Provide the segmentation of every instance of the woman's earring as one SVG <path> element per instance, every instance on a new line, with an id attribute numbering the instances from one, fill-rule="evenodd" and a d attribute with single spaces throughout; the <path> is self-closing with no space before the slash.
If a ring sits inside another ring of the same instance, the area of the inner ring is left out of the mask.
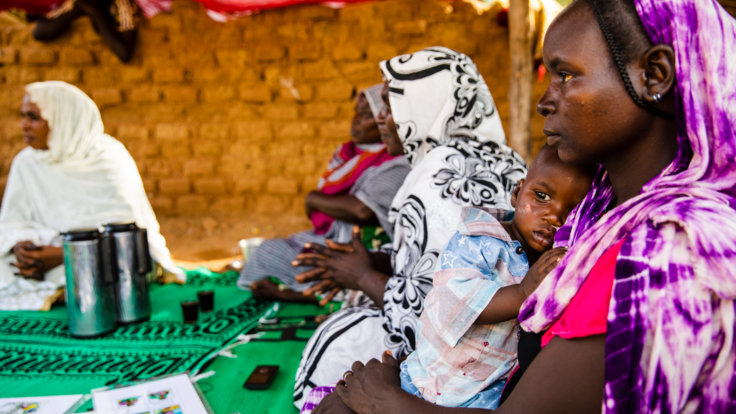
<path id="1" fill-rule="evenodd" d="M 653 94 L 653 98 L 656 104 L 660 102 L 662 98 L 661 94 L 657 93 L 654 96 Z"/>

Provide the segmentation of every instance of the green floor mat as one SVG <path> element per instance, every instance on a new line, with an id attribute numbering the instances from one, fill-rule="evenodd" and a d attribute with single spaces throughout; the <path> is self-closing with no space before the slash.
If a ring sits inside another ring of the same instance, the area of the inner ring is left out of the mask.
<path id="1" fill-rule="evenodd" d="M 265 336 L 235 348 L 231 351 L 238 358 L 219 357 L 201 372 L 216 371 L 215 375 L 197 382 L 201 389 L 216 414 L 242 413 L 294 414 L 299 413 L 293 403 L 293 393 L 295 382 L 295 376 L 306 342 L 316 327 L 312 321 L 312 316 L 326 313 L 325 309 L 316 305 L 283 304 L 277 315 L 281 323 L 274 325 L 260 325 L 249 333 L 266 331 Z M 247 390 L 242 387 L 247 378 L 257 365 L 279 365 L 279 371 L 271 387 L 266 390 Z"/>
<path id="2" fill-rule="evenodd" d="M 196 285 L 152 285 L 150 291 L 152 313 L 150 321 L 121 327 L 109 335 L 96 339 L 74 339 L 68 334 L 66 309 L 60 305 L 47 312 L 0 312 L 0 396 L 37 396 L 41 388 L 44 395 L 53 395 L 88 392 L 92 388 L 189 370 L 205 360 L 207 356 L 223 347 L 240 334 L 256 326 L 259 318 L 272 308 L 273 302 L 259 301 L 234 286 L 214 283 L 203 283 Z M 180 302 L 203 288 L 215 290 L 215 312 L 200 315 L 198 324 L 183 325 Z"/>
<path id="3" fill-rule="evenodd" d="M 313 315 L 328 313 L 325 308 L 314 305 L 282 304 L 274 315 L 274 302 L 255 300 L 250 294 L 235 287 L 237 273 L 218 274 L 200 269 L 188 273 L 187 285 L 150 285 L 152 312 L 151 321 L 123 327 L 104 337 L 95 339 L 75 339 L 68 335 L 66 308 L 58 305 L 47 312 L 0 312 L 0 396 L 6 397 L 45 396 L 71 394 L 87 394 L 93 388 L 195 369 L 200 372 L 215 371 L 215 375 L 200 381 L 200 387 L 216 414 L 244 413 L 297 413 L 292 396 L 296 372 L 303 348 L 316 326 L 313 321 Z M 180 302 L 202 289 L 215 290 L 215 312 L 201 315 L 198 324 L 183 324 Z M 241 387 L 254 367 L 261 364 L 280 365 L 280 370 L 270 389 L 262 391 L 245 390 Z M 266 331 L 263 337 L 233 349 L 234 358 L 213 355 L 227 345 L 233 343 L 240 334 Z M 272 319 L 270 324 L 259 324 L 259 319 L 265 315 Z M 86 411 L 91 406 L 87 404 L 76 412 Z"/>

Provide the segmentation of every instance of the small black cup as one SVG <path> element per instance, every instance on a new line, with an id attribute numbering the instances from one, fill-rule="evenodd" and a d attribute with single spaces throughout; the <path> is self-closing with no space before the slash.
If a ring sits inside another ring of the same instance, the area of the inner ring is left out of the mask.
<path id="1" fill-rule="evenodd" d="M 201 312 L 206 313 L 214 311 L 214 290 L 207 290 L 205 291 L 199 291 L 197 294 L 199 299 L 199 303 Z"/>
<path id="2" fill-rule="evenodd" d="M 196 323 L 198 320 L 199 302 L 195 299 L 187 299 L 181 303 L 183 314 L 183 318 L 185 323 L 190 324 Z"/>

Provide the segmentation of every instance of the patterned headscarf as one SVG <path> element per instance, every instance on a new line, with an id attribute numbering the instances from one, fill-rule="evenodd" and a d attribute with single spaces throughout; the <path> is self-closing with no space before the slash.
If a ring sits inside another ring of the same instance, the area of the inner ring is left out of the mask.
<path id="1" fill-rule="evenodd" d="M 640 19 L 653 43 L 670 45 L 675 50 L 678 154 L 674 162 L 643 187 L 640 194 L 598 219 L 614 196 L 606 170 L 600 171 L 591 191 L 557 234 L 557 246 L 570 246 L 569 253 L 521 308 L 520 320 L 524 330 L 540 332 L 558 319 L 602 255 L 617 242 L 625 240 L 618 259 L 608 318 L 604 407 L 606 413 L 643 412 L 733 412 L 736 407 L 732 397 L 736 391 L 734 345 L 734 299 L 736 295 L 736 168 L 732 163 L 736 155 L 736 78 L 733 73 L 736 62 L 736 21 L 714 0 L 635 0 Z"/>
<path id="2" fill-rule="evenodd" d="M 484 143 L 490 141 L 499 144 L 506 144 L 505 135 L 489 89 L 472 60 L 463 54 L 444 47 L 431 47 L 412 54 L 398 56 L 380 63 L 384 78 L 389 81 L 391 110 L 408 159 L 412 166 L 416 166 L 428 152 L 437 146 L 446 144 L 452 137 L 464 137 Z"/>

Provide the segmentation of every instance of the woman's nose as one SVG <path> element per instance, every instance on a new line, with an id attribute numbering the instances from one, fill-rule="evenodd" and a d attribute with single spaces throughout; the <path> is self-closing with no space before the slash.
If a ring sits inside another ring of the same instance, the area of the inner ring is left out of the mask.
<path id="1" fill-rule="evenodd" d="M 545 117 L 549 115 L 554 113 L 556 109 L 556 104 L 551 98 L 549 88 L 538 102 L 537 107 L 537 111 L 540 115 Z"/>
<path id="2" fill-rule="evenodd" d="M 24 116 L 21 120 L 20 125 L 19 125 L 22 130 L 29 128 L 30 124 Z"/>
<path id="3" fill-rule="evenodd" d="M 376 122 L 377 124 L 381 124 L 385 123 L 386 117 L 387 117 L 389 108 L 388 105 L 384 104 L 376 117 Z"/>

